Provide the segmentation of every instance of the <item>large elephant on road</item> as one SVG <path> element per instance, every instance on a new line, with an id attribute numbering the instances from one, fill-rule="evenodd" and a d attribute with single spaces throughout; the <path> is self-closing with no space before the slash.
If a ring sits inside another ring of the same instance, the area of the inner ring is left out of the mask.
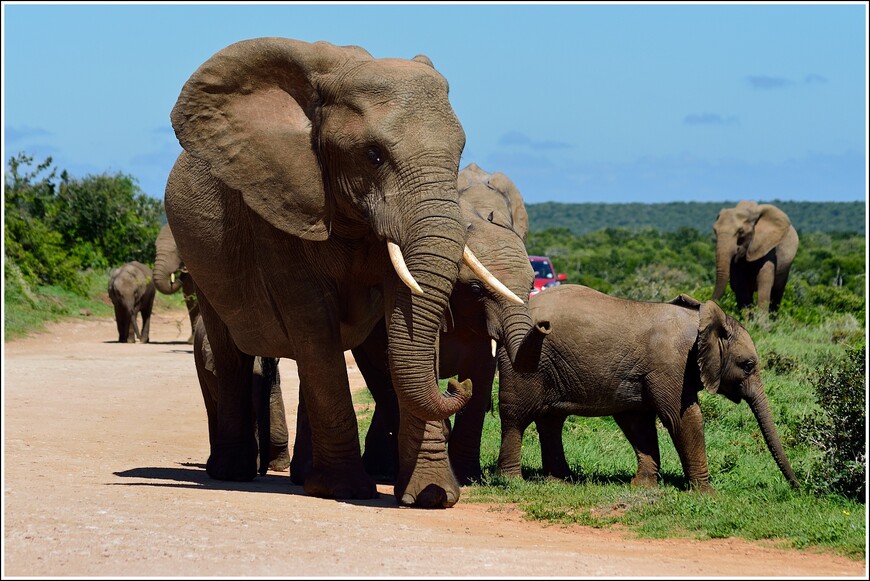
<path id="1" fill-rule="evenodd" d="M 155 286 L 152 279 L 152 272 L 151 268 L 137 261 L 132 261 L 113 269 L 110 273 L 108 285 L 108 296 L 113 304 L 119 340 L 120 343 L 135 343 L 137 338 L 142 343 L 149 343 L 150 321 L 155 295 Z M 138 324 L 139 314 L 142 319 L 141 330 Z"/>
<path id="2" fill-rule="evenodd" d="M 481 478 L 480 445 L 485 413 L 491 408 L 492 388 L 496 365 L 495 346 L 504 345 L 513 368 L 523 371 L 532 371 L 536 368 L 542 341 L 550 329 L 546 320 L 533 323 L 528 310 L 528 297 L 535 277 L 524 243 L 528 230 L 528 216 L 519 190 L 505 174 L 497 172 L 490 175 L 473 162 L 459 172 L 457 184 L 462 218 L 468 232 L 467 245 L 485 268 L 478 268 L 477 261 L 462 265 L 452 293 L 439 337 L 439 377 L 446 378 L 470 379 L 474 388 L 470 402 L 456 414 L 448 442 L 448 454 L 455 476 L 462 485 Z M 353 349 L 353 355 L 376 403 L 371 425 L 366 435 L 363 460 L 368 472 L 388 481 L 395 470 L 396 438 L 399 426 L 399 413 L 385 358 L 386 333 L 380 324 L 365 343 Z M 305 413 L 301 405 L 291 473 L 303 469 L 309 448 L 305 440 Z"/>
<path id="3" fill-rule="evenodd" d="M 778 310 L 799 244 L 798 235 L 785 212 L 770 204 L 761 204 L 751 201 L 741 201 L 733 208 L 724 208 L 719 212 L 714 227 L 716 238 L 716 280 L 712 299 L 720 300 L 729 281 L 735 295 L 738 308 L 742 309 L 753 305 L 756 291 L 759 312 L 774 312 Z"/>
<path id="4" fill-rule="evenodd" d="M 192 344 L 194 340 L 194 330 L 195 322 L 199 314 L 199 309 L 196 299 L 196 286 L 185 265 L 179 253 L 169 224 L 165 224 L 161 229 L 155 242 L 155 260 L 153 272 L 154 283 L 157 291 L 169 295 L 182 290 L 191 326 L 191 334 L 187 342 Z"/>
<path id="5" fill-rule="evenodd" d="M 253 356 L 295 358 L 312 431 L 313 465 L 303 484 L 307 494 L 324 497 L 373 498 L 378 491 L 363 467 L 343 351 L 360 345 L 385 316 L 389 368 L 400 406 L 399 473 L 394 490 L 400 504 L 427 507 L 452 507 L 460 495 L 447 458 L 442 420 L 458 412 L 470 398 L 470 383 L 451 382 L 445 394 L 440 391 L 435 372 L 437 335 L 463 256 L 468 255 L 456 188 L 459 161 L 466 137 L 449 103 L 447 83 L 427 57 L 375 59 L 361 47 L 302 42 L 283 38 L 258 38 L 232 44 L 209 58 L 186 82 L 170 116 L 182 150 L 168 179 L 165 200 L 167 217 L 180 252 L 196 283 L 200 313 L 212 348 L 221 404 L 212 430 L 207 472 L 217 479 L 247 480 L 256 474 L 256 443 L 252 423 L 250 390 Z"/>
<path id="6" fill-rule="evenodd" d="M 552 322 L 553 329 L 544 342 L 538 371 L 526 374 L 514 372 L 505 353 L 499 352 L 499 411 L 503 430 L 498 469 L 506 475 L 521 476 L 521 448 L 523 431 L 534 421 L 540 436 L 543 471 L 562 478 L 570 475 L 562 442 L 562 427 L 568 415 L 593 416 L 612 416 L 635 450 L 638 466 L 633 485 L 654 486 L 658 483 L 660 460 L 656 423 L 658 416 L 674 443 L 690 488 L 711 492 L 702 418 L 697 395 L 702 387 L 736 402 L 747 401 L 757 420 L 763 437 L 779 468 L 793 487 L 799 486 L 777 433 L 760 374 L 758 354 L 749 333 L 734 319 L 724 313 L 714 301 L 700 302 L 684 294 L 669 303 L 634 301 L 613 297 L 581 285 L 561 285 L 530 299 L 531 316 Z"/>

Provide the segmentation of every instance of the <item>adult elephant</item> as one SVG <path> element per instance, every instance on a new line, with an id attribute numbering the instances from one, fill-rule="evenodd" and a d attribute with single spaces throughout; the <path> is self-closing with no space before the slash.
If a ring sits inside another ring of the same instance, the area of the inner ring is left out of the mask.
<path id="1" fill-rule="evenodd" d="M 155 242 L 155 260 L 153 272 L 153 277 L 156 290 L 164 294 L 170 295 L 182 290 L 191 325 L 191 334 L 187 342 L 191 344 L 194 342 L 194 330 L 195 322 L 199 314 L 199 309 L 196 299 L 196 285 L 188 272 L 179 252 L 169 224 L 165 224 L 161 229 Z"/>
<path id="2" fill-rule="evenodd" d="M 542 341 L 550 329 L 546 320 L 533 323 L 528 310 L 528 298 L 535 276 L 525 248 L 525 240 L 528 230 L 528 216 L 519 190 L 505 174 L 498 172 L 490 174 L 472 162 L 459 173 L 457 182 L 462 219 L 468 231 L 467 244 L 477 259 L 462 265 L 452 293 L 439 338 L 439 376 L 446 379 L 455 376 L 461 381 L 470 380 L 475 387 L 470 402 L 456 414 L 448 442 L 448 456 L 455 475 L 461 485 L 481 478 L 480 445 L 485 414 L 491 408 L 492 388 L 496 366 L 495 350 L 498 345 L 504 345 L 513 369 L 527 372 L 536 369 Z M 353 355 L 376 403 L 371 425 L 366 435 L 363 460 L 368 472 L 389 481 L 395 470 L 396 438 L 399 425 L 399 411 L 385 358 L 386 333 L 378 326 L 365 343 L 353 349 Z M 304 411 L 300 410 L 291 473 L 304 469 L 308 451 Z"/>
<path id="3" fill-rule="evenodd" d="M 446 393 L 441 393 L 435 376 L 435 347 L 439 326 L 466 247 L 456 190 L 458 163 L 466 137 L 448 101 L 446 82 L 427 58 L 375 59 L 363 49 L 279 38 L 259 38 L 232 44 L 209 59 L 186 81 L 170 117 L 183 149 L 168 179 L 165 201 L 168 220 L 180 252 L 196 284 L 201 316 L 212 347 L 220 400 L 212 433 L 207 472 L 217 479 L 248 480 L 256 473 L 256 446 L 251 417 L 250 389 L 253 354 L 295 359 L 312 430 L 313 464 L 303 486 L 308 494 L 325 497 L 372 498 L 378 493 L 363 467 L 343 351 L 360 345 L 381 318 L 386 316 L 387 355 L 401 413 L 399 433 L 399 474 L 394 493 L 401 504 L 428 507 L 452 506 L 460 496 L 446 456 L 442 420 L 457 412 L 470 399 L 470 383 L 451 382 Z"/>
<path id="4" fill-rule="evenodd" d="M 755 415 L 764 438 L 780 470 L 793 487 L 799 486 L 777 433 L 760 374 L 758 353 L 747 330 L 712 301 L 701 303 L 685 294 L 668 303 L 633 301 L 613 297 L 581 285 L 563 285 L 534 296 L 530 301 L 531 316 L 553 322 L 553 330 L 544 342 L 539 369 L 532 374 L 514 373 L 505 354 L 500 352 L 499 410 L 502 426 L 502 439 L 498 463 L 500 472 L 514 476 L 521 476 L 521 448 L 524 429 L 534 420 L 539 433 L 544 473 L 566 478 L 570 473 L 564 454 L 562 428 L 567 415 L 612 416 L 635 450 L 638 466 L 632 485 L 657 486 L 660 462 L 656 423 L 658 416 L 674 442 L 690 488 L 711 492 L 702 418 L 697 395 L 702 387 L 738 403 L 745 399 Z"/>
<path id="5" fill-rule="evenodd" d="M 735 294 L 738 308 L 742 309 L 753 305 L 756 291 L 758 310 L 764 313 L 777 311 L 782 298 L 799 242 L 798 235 L 785 212 L 770 204 L 761 204 L 751 201 L 741 201 L 733 208 L 723 208 L 719 213 L 714 226 L 716 237 L 716 280 L 712 298 L 717 301 L 723 296 L 728 281 Z"/>
<path id="6" fill-rule="evenodd" d="M 108 285 L 108 295 L 113 305 L 118 334 L 118 342 L 123 343 L 135 343 L 137 339 L 144 344 L 149 342 L 150 319 L 155 297 L 155 286 L 152 279 L 152 271 L 150 267 L 137 261 L 131 261 L 111 270 Z M 142 326 L 140 330 L 138 323 L 139 314 L 142 319 Z"/>

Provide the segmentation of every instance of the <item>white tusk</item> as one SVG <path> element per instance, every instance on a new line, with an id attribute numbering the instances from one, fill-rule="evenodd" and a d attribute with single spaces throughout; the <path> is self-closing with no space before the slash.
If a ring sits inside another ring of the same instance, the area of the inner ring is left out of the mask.
<path id="1" fill-rule="evenodd" d="M 173 271 L 170 275 L 170 283 L 173 284 L 174 284 L 175 280 L 175 274 Z"/>
<path id="2" fill-rule="evenodd" d="M 425 294 L 411 274 L 406 265 L 401 250 L 398 245 L 390 241 L 386 241 L 391 262 L 398 276 L 409 288 L 414 294 L 421 295 Z"/>
<path id="3" fill-rule="evenodd" d="M 465 262 L 480 279 L 496 293 L 501 295 L 510 301 L 520 305 L 524 304 L 523 300 L 516 295 L 502 283 L 483 266 L 474 255 L 466 244 L 463 257 Z"/>
<path id="4" fill-rule="evenodd" d="M 496 356 L 497 348 L 497 343 L 495 339 L 491 339 L 491 346 L 492 356 L 494 357 Z"/>

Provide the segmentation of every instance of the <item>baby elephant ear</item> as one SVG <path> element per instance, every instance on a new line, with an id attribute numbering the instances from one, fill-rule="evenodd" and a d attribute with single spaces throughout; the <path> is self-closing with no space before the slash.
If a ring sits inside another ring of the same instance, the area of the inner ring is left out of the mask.
<path id="1" fill-rule="evenodd" d="M 759 216 L 755 225 L 753 237 L 747 250 L 746 257 L 748 261 L 754 261 L 760 259 L 781 243 L 791 227 L 791 223 L 787 215 L 781 209 L 769 204 L 759 204 L 757 207 L 759 211 Z"/>
<path id="2" fill-rule="evenodd" d="M 361 58 L 358 51 L 336 47 L 327 43 L 310 44 L 283 38 L 260 38 L 236 43 L 218 52 L 197 69 L 185 84 L 171 113 L 171 120 L 180 144 L 189 154 L 208 163 L 212 174 L 230 187 L 240 192 L 247 205 L 275 227 L 290 234 L 313 240 L 327 239 L 330 209 L 326 198 L 319 165 L 312 143 L 312 122 L 320 97 L 312 80 L 349 57 Z"/>
<path id="3" fill-rule="evenodd" d="M 727 342 L 730 337 L 730 331 L 726 323 L 726 315 L 714 301 L 710 300 L 701 304 L 699 311 L 699 332 L 697 344 L 698 352 L 698 362 L 702 384 L 711 393 L 716 393 L 719 388 Z"/>

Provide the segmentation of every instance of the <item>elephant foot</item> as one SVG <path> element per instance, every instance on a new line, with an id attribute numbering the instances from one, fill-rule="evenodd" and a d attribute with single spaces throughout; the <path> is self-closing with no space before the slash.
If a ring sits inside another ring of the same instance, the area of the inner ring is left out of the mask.
<path id="1" fill-rule="evenodd" d="M 631 481 L 631 486 L 635 487 L 644 488 L 654 488 L 658 487 L 658 479 L 656 475 L 642 474 L 636 474 Z"/>
<path id="2" fill-rule="evenodd" d="M 313 468 L 304 480 L 304 487 L 306 494 L 317 497 L 343 499 L 370 499 L 379 497 L 375 482 L 362 470 L 357 471 L 343 470 L 327 470 Z"/>
<path id="3" fill-rule="evenodd" d="M 289 467 L 291 481 L 295 484 L 300 486 L 305 484 L 307 478 L 313 469 L 312 456 L 295 452 L 290 462 Z"/>
<path id="4" fill-rule="evenodd" d="M 472 465 L 451 463 L 456 478 L 459 484 L 463 486 L 472 484 L 478 482 L 482 479 L 482 472 L 478 463 L 476 466 Z"/>
<path id="5" fill-rule="evenodd" d="M 252 443 L 242 444 L 213 445 L 206 466 L 206 470 L 210 477 L 217 480 L 238 481 L 250 481 L 256 476 L 258 459 L 256 443 L 252 441 Z"/>
<path id="6" fill-rule="evenodd" d="M 270 447 L 270 455 L 269 470 L 279 472 L 286 472 L 290 468 L 291 462 L 287 444 L 282 445 L 276 445 L 272 444 Z"/>
<path id="7" fill-rule="evenodd" d="M 689 481 L 689 490 L 696 493 L 711 495 L 715 495 L 715 491 L 708 481 Z"/>
<path id="8" fill-rule="evenodd" d="M 447 458 L 441 461 L 433 461 L 427 462 L 426 470 L 415 470 L 409 479 L 400 478 L 394 488 L 395 496 L 400 505 L 422 508 L 449 508 L 456 504 L 460 497 L 460 486 L 449 465 Z"/>

